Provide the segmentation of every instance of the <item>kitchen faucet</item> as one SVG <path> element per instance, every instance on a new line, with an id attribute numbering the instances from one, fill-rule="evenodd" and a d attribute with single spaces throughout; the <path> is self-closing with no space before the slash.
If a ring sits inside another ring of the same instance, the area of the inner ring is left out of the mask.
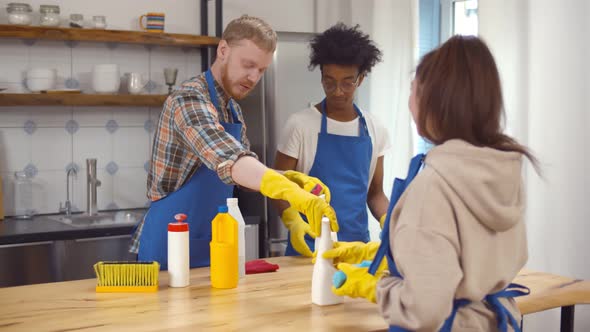
<path id="1" fill-rule="evenodd" d="M 88 216 L 96 215 L 98 214 L 97 209 L 97 187 L 101 185 L 101 182 L 97 178 L 97 159 L 86 159 L 87 169 L 87 207 L 86 211 Z"/>
<path id="2" fill-rule="evenodd" d="M 60 205 L 59 210 L 61 212 L 65 212 L 65 215 L 70 216 L 72 212 L 72 208 L 70 198 L 70 184 L 69 179 L 70 181 L 70 175 L 76 176 L 77 172 L 75 168 L 73 167 L 72 167 L 68 169 L 66 176 L 66 200 L 63 207 L 60 201 Z"/>

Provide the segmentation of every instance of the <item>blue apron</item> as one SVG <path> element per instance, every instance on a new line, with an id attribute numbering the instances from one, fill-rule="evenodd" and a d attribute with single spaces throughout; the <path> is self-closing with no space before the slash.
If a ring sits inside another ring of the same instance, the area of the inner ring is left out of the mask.
<path id="1" fill-rule="evenodd" d="M 202 164 L 182 187 L 165 197 L 152 203 L 146 215 L 140 241 L 138 257 L 139 261 L 150 261 L 154 260 L 159 262 L 162 270 L 167 269 L 167 224 L 174 221 L 174 215 L 178 213 L 185 213 L 189 224 L 190 252 L 190 268 L 210 265 L 211 222 L 217 213 L 218 205 L 226 205 L 226 199 L 233 195 L 233 186 L 223 183 L 216 172 L 211 170 Z M 241 136 L 242 125 L 239 121 L 237 114 L 230 99 L 229 103 L 234 123 L 219 122 L 227 132 L 239 141 Z M 216 109 L 220 112 L 220 108 L 213 78 L 210 69 L 205 74 L 211 100 Z"/>
<path id="2" fill-rule="evenodd" d="M 366 205 L 369 181 L 370 167 L 373 147 L 365 119 L 356 105 L 353 106 L 359 118 L 359 136 L 341 136 L 327 133 L 326 99 L 321 102 L 322 110 L 322 120 L 314 162 L 308 175 L 321 179 L 330 189 L 332 195 L 330 204 L 335 210 L 339 224 L 338 241 L 357 241 L 368 242 L 370 238 L 368 227 L 368 217 Z M 292 246 L 289 240 L 285 255 L 291 256 L 300 254 Z M 314 252 L 315 240 L 306 235 L 305 240 L 310 249 Z"/>
<path id="3" fill-rule="evenodd" d="M 391 275 L 403 279 L 403 277 L 398 270 L 391 251 L 389 240 L 390 227 L 389 226 L 392 212 L 398 200 L 422 167 L 425 156 L 422 153 L 412 158 L 409 168 L 407 176 L 405 180 L 395 179 L 390 201 L 387 212 L 386 221 L 382 231 L 381 240 L 381 244 L 373 261 L 369 269 L 369 273 L 375 274 L 383 258 L 387 256 L 389 270 Z M 528 288 L 518 284 L 512 283 L 505 289 L 493 294 L 487 295 L 484 299 L 495 313 L 497 317 L 497 326 L 499 331 L 506 332 L 509 323 L 515 331 L 520 332 L 520 327 L 518 323 L 512 315 L 499 300 L 501 298 L 508 298 L 526 295 L 530 292 Z M 451 313 L 444 323 L 440 330 L 442 332 L 451 332 L 455 316 L 459 309 L 471 303 L 466 299 L 455 299 L 453 303 L 453 308 Z M 397 326 L 390 326 L 389 332 L 410 332 L 407 329 Z"/>

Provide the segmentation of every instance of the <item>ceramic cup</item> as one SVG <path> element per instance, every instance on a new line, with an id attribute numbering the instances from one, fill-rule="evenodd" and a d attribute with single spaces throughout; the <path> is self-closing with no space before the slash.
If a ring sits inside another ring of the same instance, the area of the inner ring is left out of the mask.
<path id="1" fill-rule="evenodd" d="M 159 33 L 164 32 L 165 13 L 151 13 L 151 12 L 140 16 L 139 20 L 139 24 L 142 29 L 149 32 L 154 32 Z M 146 22 L 144 26 L 143 21 L 144 17 Z"/>

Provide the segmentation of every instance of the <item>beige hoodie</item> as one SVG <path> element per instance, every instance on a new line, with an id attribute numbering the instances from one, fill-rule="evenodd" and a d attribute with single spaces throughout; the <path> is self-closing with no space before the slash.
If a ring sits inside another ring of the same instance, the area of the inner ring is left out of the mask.
<path id="1" fill-rule="evenodd" d="M 527 244 L 523 217 L 524 209 L 521 175 L 522 158 L 519 153 L 476 147 L 460 140 L 451 140 L 432 149 L 427 155 L 424 168 L 416 177 L 404 193 L 395 207 L 392 216 L 390 239 L 393 253 L 398 269 L 405 279 L 388 276 L 382 278 L 377 285 L 377 301 L 383 316 L 390 325 L 397 325 L 413 331 L 438 331 L 451 312 L 453 299 L 470 299 L 472 303 L 458 311 L 452 331 L 496 331 L 496 316 L 481 300 L 488 294 L 502 290 L 511 282 L 527 261 Z M 519 323 L 520 316 L 513 300 L 501 300 Z"/>

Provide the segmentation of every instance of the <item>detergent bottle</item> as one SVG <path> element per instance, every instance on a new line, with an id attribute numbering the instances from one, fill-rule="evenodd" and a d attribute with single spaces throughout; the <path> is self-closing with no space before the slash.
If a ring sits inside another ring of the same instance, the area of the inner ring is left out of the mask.
<path id="1" fill-rule="evenodd" d="M 229 214 L 237 221 L 238 225 L 238 263 L 239 277 L 242 278 L 245 276 L 245 222 L 238 205 L 238 198 L 227 198 L 227 202 L 228 210 Z"/>
<path id="2" fill-rule="evenodd" d="M 237 287 L 239 277 L 238 262 L 238 223 L 228 212 L 228 207 L 224 205 L 218 207 L 218 213 L 212 222 L 212 239 L 210 243 L 210 272 L 211 284 L 213 288 L 227 289 Z"/>

